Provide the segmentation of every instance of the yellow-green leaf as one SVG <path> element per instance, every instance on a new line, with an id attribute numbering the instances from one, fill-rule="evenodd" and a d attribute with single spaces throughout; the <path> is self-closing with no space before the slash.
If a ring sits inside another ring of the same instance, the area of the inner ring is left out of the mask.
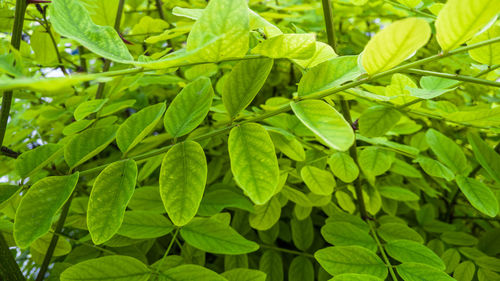
<path id="1" fill-rule="evenodd" d="M 471 205 L 481 212 L 491 217 L 495 217 L 499 211 L 499 205 L 495 195 L 488 186 L 478 180 L 460 175 L 456 177 L 457 184 Z"/>
<path id="2" fill-rule="evenodd" d="M 469 51 L 470 56 L 476 61 L 485 64 L 490 65 L 500 64 L 500 42 L 492 44 L 482 47 L 473 49 Z M 494 25 L 486 31 L 472 38 L 468 43 L 469 45 L 492 39 L 500 36 L 500 26 Z"/>
<path id="3" fill-rule="evenodd" d="M 302 59 L 303 60 L 309 59 L 315 54 L 316 46 L 315 36 L 312 34 L 284 34 L 272 37 L 260 43 L 252 49 L 251 54 L 258 54 L 272 58 Z"/>
<path id="4" fill-rule="evenodd" d="M 319 195 L 329 195 L 333 193 L 333 190 L 336 185 L 335 179 L 331 173 L 327 171 L 317 168 L 318 167 L 308 165 L 303 167 L 300 171 L 300 174 L 304 182 L 311 191 L 312 192 Z"/>

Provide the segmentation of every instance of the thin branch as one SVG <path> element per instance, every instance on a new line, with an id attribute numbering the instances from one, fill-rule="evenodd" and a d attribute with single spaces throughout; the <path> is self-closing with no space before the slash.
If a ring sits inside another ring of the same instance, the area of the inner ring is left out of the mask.
<path id="1" fill-rule="evenodd" d="M 282 248 L 270 245 L 260 244 L 260 247 L 263 248 L 269 249 L 282 252 L 291 254 L 296 255 L 307 257 L 315 260 L 314 255 L 313 255 L 309 253 L 292 250 Z"/>
<path id="2" fill-rule="evenodd" d="M 160 19 L 165 20 L 165 16 L 162 8 L 162 1 L 160 0 L 155 0 L 156 7 L 158 11 Z"/>
<path id="3" fill-rule="evenodd" d="M 387 254 L 386 256 L 385 250 L 379 239 L 376 231 L 373 225 L 372 221 L 368 221 L 372 235 L 378 247 L 384 261 L 384 262 L 386 265 L 393 280 L 393 281 L 397 281 L 398 280 L 396 275 L 393 269 L 393 267 L 389 260 Z"/>
<path id="4" fill-rule="evenodd" d="M 435 19 L 437 18 L 437 16 L 412 8 L 406 6 L 402 4 L 397 3 L 393 1 L 387 0 L 385 0 L 383 1 L 399 8 L 415 14 L 418 15 Z"/>
<path id="5" fill-rule="evenodd" d="M 433 76 L 443 78 L 472 83 L 482 85 L 496 87 L 500 87 L 500 82 L 493 81 L 474 77 L 456 74 L 451 74 L 425 70 L 415 69 L 411 68 L 413 69 L 407 69 L 403 71 L 403 72 L 416 74 L 421 75 Z"/>
<path id="6" fill-rule="evenodd" d="M 153 279 L 156 280 L 158 279 L 158 274 L 165 260 L 173 246 L 173 245 L 175 242 L 180 229 L 178 228 L 177 228 L 174 233 L 170 242 L 162 258 L 159 263 L 154 270 L 153 275 L 155 275 L 157 276 Z"/>

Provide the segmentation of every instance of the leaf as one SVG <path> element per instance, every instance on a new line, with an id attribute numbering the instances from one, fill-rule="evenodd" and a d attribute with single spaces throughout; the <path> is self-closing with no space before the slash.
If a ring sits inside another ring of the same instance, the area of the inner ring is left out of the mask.
<path id="1" fill-rule="evenodd" d="M 58 144 L 49 144 L 51 143 L 34 148 L 35 149 L 24 152 L 16 159 L 15 164 L 16 170 L 21 178 L 26 178 L 34 174 L 38 171 L 46 166 L 57 158 L 61 156 L 63 152 L 62 146 Z"/>
<path id="2" fill-rule="evenodd" d="M 490 65 L 500 64 L 500 51 L 498 51 L 500 48 L 500 43 L 496 43 L 492 44 L 482 47 L 469 50 L 469 54 L 471 58 L 480 63 Z M 500 26 L 496 25 L 493 25 L 486 31 L 472 38 L 467 44 L 469 45 L 478 43 L 484 41 L 499 37 L 500 35 Z"/>
<path id="3" fill-rule="evenodd" d="M 98 55 L 117 62 L 126 63 L 130 63 L 134 60 L 127 48 L 115 30 L 115 29 L 109 26 L 99 26 L 93 23 L 88 13 L 78 1 L 68 0 L 54 0 L 50 6 L 49 10 L 51 22 L 54 28 L 60 35 L 65 36 L 76 41 Z"/>
<path id="4" fill-rule="evenodd" d="M 236 208 L 248 211 L 248 212 L 253 213 L 255 212 L 254 207 L 251 201 L 241 193 L 231 189 L 219 189 L 209 192 L 205 193 L 199 207 L 197 214 L 203 216 L 212 216 L 220 213 L 223 209 L 228 208 Z"/>
<path id="5" fill-rule="evenodd" d="M 376 277 L 371 275 L 365 274 L 358 274 L 350 273 L 346 273 L 344 274 L 336 275 L 335 277 L 329 280 L 330 281 L 382 281 L 382 279 Z"/>
<path id="6" fill-rule="evenodd" d="M 333 245 L 340 246 L 360 246 L 370 250 L 370 251 L 375 252 L 377 248 L 376 244 L 372 237 L 365 231 L 348 222 L 327 222 L 321 229 L 321 233 L 325 240 L 329 243 Z"/>
<path id="7" fill-rule="evenodd" d="M 259 249 L 259 245 L 251 241 L 247 240 L 229 226 L 213 219 L 195 218 L 189 223 L 183 227 L 182 227 L 180 232 L 184 240 L 189 244 L 203 251 L 216 254 L 222 254 L 235 255 L 253 252 Z"/>
<path id="8" fill-rule="evenodd" d="M 266 275 L 264 272 L 257 270 L 253 269 L 241 268 L 236 268 L 225 272 L 220 275 L 228 280 L 226 281 L 265 281 L 266 279 Z"/>
<path id="9" fill-rule="evenodd" d="M 333 176 L 330 172 L 323 170 L 313 166 L 304 166 L 300 171 L 301 176 L 308 188 L 314 193 L 320 195 L 329 195 L 333 193 L 333 190 L 336 185 L 335 180 Z"/>
<path id="10" fill-rule="evenodd" d="M 357 246 L 336 246 L 334 247 L 329 247 L 318 250 L 314 255 L 316 259 L 325 270 L 332 275 L 337 275 L 345 273 L 353 273 L 366 274 L 378 277 L 384 280 L 388 273 L 385 265 L 381 259 L 376 254 L 365 248 Z"/>
<path id="11" fill-rule="evenodd" d="M 39 253 L 46 253 L 48 249 L 54 234 L 48 233 L 34 241 L 30 246 L 30 250 L 33 250 Z M 57 240 L 57 242 L 54 249 L 53 256 L 57 257 L 66 255 L 70 253 L 72 249 L 70 242 L 69 241 L 61 237 Z"/>
<path id="12" fill-rule="evenodd" d="M 448 92 L 455 90 L 455 88 L 449 89 L 451 87 L 457 85 L 460 81 L 443 78 L 431 76 L 425 76 L 421 78 L 420 83 L 422 89 L 414 87 L 406 86 L 406 90 L 410 92 L 412 96 L 424 99 L 432 99 Z"/>
<path id="13" fill-rule="evenodd" d="M 404 263 L 396 266 L 397 272 L 401 278 L 405 281 L 454 281 L 454 279 L 448 275 L 446 273 L 428 265 L 412 262 Z"/>
<path id="14" fill-rule="evenodd" d="M 155 128 L 158 122 L 165 111 L 166 107 L 165 103 L 160 103 L 154 105 L 143 108 L 143 109 L 127 118 L 119 127 L 116 136 L 116 141 L 120 150 L 125 154 L 138 144 Z"/>
<path id="15" fill-rule="evenodd" d="M 231 165 L 231 170 L 238 185 L 253 202 L 261 205 L 266 203 L 273 196 L 279 180 L 279 167 L 272 141 L 268 133 L 261 125 L 253 123 L 246 123 L 235 127 L 230 132 L 228 143 L 228 147 Z"/>
<path id="16" fill-rule="evenodd" d="M 106 281 L 147 281 L 151 273 L 150 269 L 140 261 L 132 257 L 126 256 L 112 255 L 114 256 L 107 256 L 88 260 L 71 266 L 60 275 L 61 281 L 91 281 L 95 280 Z"/>
<path id="17" fill-rule="evenodd" d="M 382 149 L 374 146 L 369 146 L 361 151 L 359 155 L 359 165 L 364 173 L 370 176 L 377 176 L 381 175 L 390 169 L 391 166 L 394 159 L 393 155 Z"/>
<path id="18" fill-rule="evenodd" d="M 292 101 L 291 106 L 292 110 L 302 123 L 312 131 L 330 147 L 337 150 L 346 151 L 354 142 L 354 132 L 349 124 L 339 112 L 325 102 L 317 100 L 305 100 L 296 103 Z"/>
<path id="19" fill-rule="evenodd" d="M 93 128 L 86 130 L 72 138 L 65 146 L 64 151 L 64 155 L 66 162 L 71 169 L 73 169 L 96 155 L 106 148 L 115 138 L 117 126 L 108 126 L 110 127 Z"/>
<path id="20" fill-rule="evenodd" d="M 306 157 L 305 151 L 303 146 L 300 141 L 297 140 L 294 136 L 290 137 L 277 132 L 269 131 L 269 134 L 276 148 L 288 157 L 293 160 L 298 161 L 304 161 Z"/>
<path id="21" fill-rule="evenodd" d="M 301 256 L 297 256 L 292 260 L 290 264 L 288 276 L 289 276 L 289 281 L 313 281 L 315 280 L 314 275 L 314 268 L 312 262 L 307 257 Z"/>
<path id="22" fill-rule="evenodd" d="M 184 135 L 190 132 L 194 129 L 204 120 L 208 113 L 212 102 L 213 95 L 214 95 L 210 79 L 205 77 L 202 77 L 188 84 L 176 97 L 168 107 L 164 119 L 164 125 L 166 130 L 172 137 L 176 138 Z"/>
<path id="23" fill-rule="evenodd" d="M 447 243 L 452 245 L 467 246 L 472 246 L 477 244 L 478 243 L 478 239 L 471 235 L 464 232 L 459 232 L 450 231 L 446 232 L 443 232 L 440 239 Z M 459 253 L 458 256 L 460 256 Z"/>
<path id="24" fill-rule="evenodd" d="M 266 250 L 262 255 L 259 262 L 259 269 L 267 274 L 267 281 L 283 281 L 284 279 L 283 261 L 281 256 L 278 252 L 270 250 Z"/>
<path id="25" fill-rule="evenodd" d="M 144 239 L 155 238 L 163 236 L 171 232 L 175 228 L 170 221 L 162 215 L 157 213 L 142 211 L 126 211 L 123 218 L 123 222 L 117 232 L 120 235 L 134 239 Z"/>
<path id="26" fill-rule="evenodd" d="M 461 148 L 452 140 L 443 134 L 433 129 L 429 129 L 426 134 L 426 139 L 431 149 L 441 162 L 442 162 L 455 173 L 463 175 L 467 174 L 470 169 L 464 154 Z"/>
<path id="27" fill-rule="evenodd" d="M 158 186 L 144 186 L 146 187 L 137 188 L 134 193 L 128 205 L 128 207 L 135 211 L 139 210 L 158 213 L 164 213 L 165 211 L 162 200 L 160 195 Z"/>
<path id="28" fill-rule="evenodd" d="M 95 99 L 93 100 L 84 102 L 78 105 L 74 112 L 74 116 L 76 121 L 79 121 L 92 114 L 93 113 L 95 113 L 101 109 L 105 104 L 108 100 L 109 99 Z"/>
<path id="29" fill-rule="evenodd" d="M 294 59 L 293 62 L 294 62 L 300 66 L 305 69 L 310 68 L 312 68 L 319 64 L 334 58 L 338 56 L 335 52 L 331 46 L 325 43 L 316 41 L 316 49 L 314 54 L 311 58 L 307 59 Z"/>
<path id="30" fill-rule="evenodd" d="M 4 203 L 6 203 L 13 197 L 21 191 L 22 187 L 22 186 L 13 185 L 5 184 L 0 184 L 0 209 L 3 209 L 4 205 Z"/>
<path id="31" fill-rule="evenodd" d="M 316 47 L 315 34 L 282 34 L 266 39 L 251 50 L 251 54 L 257 54 L 271 58 L 277 59 L 281 58 L 294 59 L 310 59 L 315 53 Z"/>
<path id="32" fill-rule="evenodd" d="M 116 12 L 118 8 L 119 0 L 110 0 L 106 1 L 92 0 L 79 0 L 85 8 L 89 13 L 93 22 L 98 25 L 103 26 L 114 26 L 116 16 Z"/>
<path id="33" fill-rule="evenodd" d="M 493 271 L 500 272 L 500 259 L 494 257 L 486 256 L 481 256 L 474 260 L 479 267 L 487 269 Z"/>
<path id="34" fill-rule="evenodd" d="M 313 242 L 314 238 L 314 229 L 312 219 L 309 217 L 303 220 L 299 220 L 295 218 L 292 218 L 290 223 L 292 238 L 294 245 L 300 250 L 305 251 L 310 248 Z"/>
<path id="35" fill-rule="evenodd" d="M 417 201 L 421 198 L 418 195 L 411 191 L 401 187 L 397 186 L 379 186 L 377 188 L 379 192 L 383 197 L 399 201 Z"/>
<path id="36" fill-rule="evenodd" d="M 126 208 L 133 194 L 136 185 L 137 175 L 137 166 L 134 160 L 130 159 L 129 160 L 116 162 L 109 165 L 99 174 L 94 183 L 89 199 L 87 215 L 87 224 L 92 240 L 96 245 L 101 244 L 109 240 L 119 229 L 122 223 Z"/>
<path id="37" fill-rule="evenodd" d="M 359 168 L 351 157 L 346 153 L 339 152 L 335 152 L 330 156 L 328 160 L 328 164 L 334 175 L 339 178 L 344 182 L 349 183 L 354 181 L 358 177 L 359 173 Z"/>
<path id="38" fill-rule="evenodd" d="M 436 29 L 436 38 L 443 51 L 447 52 L 458 47 L 463 43 L 467 41 L 482 28 L 490 22 L 500 11 L 500 6 L 496 0 L 478 0 L 473 2 L 466 0 L 449 0 L 443 7 L 439 13 L 435 23 Z"/>
<path id="39" fill-rule="evenodd" d="M 402 62 L 415 54 L 417 50 L 424 46 L 431 36 L 431 30 L 429 24 L 423 19 L 411 17 L 401 20 L 395 21 L 387 27 L 378 32 L 367 44 L 362 54 L 362 64 L 367 73 L 371 75 L 388 70 L 398 65 Z"/>
<path id="40" fill-rule="evenodd" d="M 381 225 L 377 231 L 380 237 L 387 242 L 404 239 L 414 241 L 419 243 L 423 243 L 424 239 L 413 229 L 403 224 L 390 222 L 392 223 L 386 223 Z"/>
<path id="41" fill-rule="evenodd" d="M 499 207 L 498 202 L 495 195 L 488 186 L 481 182 L 475 179 L 459 175 L 456 179 L 457 184 L 462 192 L 473 207 L 480 211 L 482 213 L 487 215 L 491 217 L 495 217 L 499 211 Z"/>
<path id="42" fill-rule="evenodd" d="M 445 265 L 441 259 L 430 249 L 425 246 L 413 241 L 407 240 L 394 240 L 389 242 L 384 246 L 388 254 L 393 258 L 403 263 L 410 262 L 425 264 L 441 270 L 445 270 Z"/>
<path id="43" fill-rule="evenodd" d="M 418 156 L 415 160 L 426 173 L 431 176 L 443 178 L 449 181 L 453 180 L 455 177 L 454 173 L 447 167 L 440 162 L 433 159 L 422 156 Z"/>
<path id="44" fill-rule="evenodd" d="M 36 61 L 43 65 L 53 65 L 57 63 L 57 56 L 56 49 L 53 47 L 55 42 L 56 45 L 60 38 L 56 37 L 51 27 L 50 30 L 54 37 L 54 43 L 51 38 L 45 27 L 39 26 L 34 29 L 33 33 L 30 38 L 31 47 L 35 53 Z"/>
<path id="45" fill-rule="evenodd" d="M 317 65 L 306 72 L 301 79 L 298 86 L 298 96 L 301 97 L 315 93 L 331 89 L 340 85 L 345 82 L 352 80 L 362 74 L 362 70 L 358 66 L 357 62 L 358 58 L 357 56 L 343 56 L 330 59 Z"/>
<path id="46" fill-rule="evenodd" d="M 273 59 L 262 58 L 264 59 L 259 59 L 245 60 L 240 62 L 235 65 L 225 81 L 222 92 L 222 101 L 232 120 L 236 116 L 251 103 L 264 84 L 273 66 Z"/>
<path id="47" fill-rule="evenodd" d="M 475 266 L 473 262 L 471 261 L 464 261 L 457 266 L 454 271 L 453 276 L 456 280 L 461 281 L 472 281 L 475 274 Z"/>
<path id="48" fill-rule="evenodd" d="M 250 214 L 249 219 L 249 223 L 252 228 L 263 231 L 270 229 L 274 225 L 279 221 L 281 213 L 281 206 L 279 200 L 274 197 L 266 203 L 262 205 L 255 205 L 255 214 Z"/>
<path id="49" fill-rule="evenodd" d="M 70 197 L 77 183 L 79 176 L 78 172 L 68 176 L 58 176 L 46 177 L 33 184 L 23 197 L 16 212 L 14 223 L 14 236 L 17 246 L 21 248 L 26 248 L 35 240 L 41 237 L 49 231 L 53 218 L 56 214 Z"/>
<path id="50" fill-rule="evenodd" d="M 200 60 L 216 62 L 226 58 L 237 58 L 242 57 L 247 53 L 249 46 L 249 26 L 248 5 L 246 0 L 215 0 L 210 2 L 203 11 L 201 17 L 195 22 L 187 39 L 187 51 L 191 51 L 200 48 L 216 38 L 215 43 L 203 49 L 197 56 Z"/>
<path id="51" fill-rule="evenodd" d="M 204 150 L 198 143 L 191 141 L 187 141 L 174 145 L 163 158 L 160 174 L 160 194 L 167 213 L 174 224 L 178 226 L 186 225 L 195 215 L 197 212 L 204 193 L 207 177 L 207 165 Z"/>
<path id="52" fill-rule="evenodd" d="M 359 118 L 359 129 L 361 134 L 367 137 L 376 137 L 385 135 L 388 131 L 392 129 L 399 121 L 401 117 L 400 113 L 392 107 L 380 106 L 379 104 L 378 106 L 374 106 L 367 109 L 363 113 Z"/>
<path id="53" fill-rule="evenodd" d="M 488 173 L 494 180 L 500 183 L 500 155 L 484 141 L 476 134 L 472 133 L 468 133 L 467 138 L 472 147 L 474 154 L 476 159 L 479 163 Z"/>
<path id="54" fill-rule="evenodd" d="M 415 8 L 423 1 L 419 0 L 398 0 L 399 3 L 400 1 L 400 3 L 405 5 L 411 8 Z"/>
<path id="55" fill-rule="evenodd" d="M 190 281 L 194 280 L 207 281 L 226 281 L 226 279 L 215 272 L 202 266 L 190 264 L 184 264 L 164 271 L 160 271 L 158 280 L 163 281 Z"/>

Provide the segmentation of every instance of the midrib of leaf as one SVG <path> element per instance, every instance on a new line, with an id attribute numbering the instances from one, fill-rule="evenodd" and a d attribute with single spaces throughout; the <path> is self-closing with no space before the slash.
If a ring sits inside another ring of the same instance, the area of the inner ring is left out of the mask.
<path id="1" fill-rule="evenodd" d="M 246 138 L 246 134 L 244 134 L 244 130 L 240 127 L 239 129 L 241 133 L 242 139 L 241 137 L 243 144 L 244 142 L 243 148 L 245 149 L 241 149 L 244 151 L 245 157 L 248 162 L 253 162 L 251 155 L 251 154 L 248 150 L 248 143 Z M 248 168 L 250 172 L 252 181 L 253 188 L 256 188 L 258 184 L 256 180 L 254 168 L 253 165 L 249 165 Z M 257 197 L 261 198 L 261 196 L 257 190 L 252 191 L 256 193 L 251 197 L 257 195 Z"/>

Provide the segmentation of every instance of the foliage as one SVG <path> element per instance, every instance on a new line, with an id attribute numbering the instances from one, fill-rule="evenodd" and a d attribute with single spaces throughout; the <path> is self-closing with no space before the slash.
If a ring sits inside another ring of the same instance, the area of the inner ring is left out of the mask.
<path id="1" fill-rule="evenodd" d="M 0 123 L 0 280 L 102 280 L 311 281 L 432 280 L 485 281 L 500 280 L 500 144 L 500 41 L 499 0 L 319 0 L 207 0 L 153 0 L 68 0 L 34 1 L 0 1 L 0 90 L 3 94 Z"/>

